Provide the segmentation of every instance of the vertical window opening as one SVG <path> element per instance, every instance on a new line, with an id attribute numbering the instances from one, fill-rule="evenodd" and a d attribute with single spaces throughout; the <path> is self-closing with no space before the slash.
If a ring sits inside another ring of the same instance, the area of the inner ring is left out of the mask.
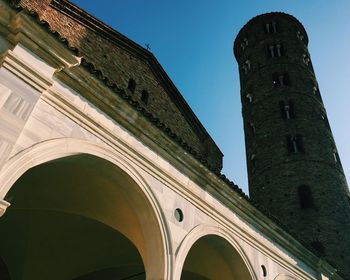
<path id="1" fill-rule="evenodd" d="M 254 136 L 255 133 L 255 126 L 253 122 L 250 122 L 249 124 L 251 131 Z"/>
<path id="2" fill-rule="evenodd" d="M 249 101 L 249 103 L 252 103 L 253 98 L 251 94 L 248 93 L 246 96 L 246 97 Z"/>
<path id="3" fill-rule="evenodd" d="M 244 38 L 241 43 L 240 45 L 243 51 L 245 50 L 245 49 L 248 45 L 248 39 L 246 38 Z"/>
<path id="4" fill-rule="evenodd" d="M 318 87 L 319 86 L 315 85 L 313 87 L 313 94 L 316 96 L 320 96 L 320 92 Z"/>
<path id="5" fill-rule="evenodd" d="M 288 135 L 287 138 L 287 143 L 288 153 L 291 154 L 302 153 L 304 152 L 303 141 L 301 135 L 297 134 L 298 135 Z"/>
<path id="6" fill-rule="evenodd" d="M 277 33 L 278 29 L 277 31 L 278 27 L 277 22 L 273 21 L 275 22 L 272 22 L 272 29 L 273 33 Z"/>
<path id="7" fill-rule="evenodd" d="M 327 116 L 321 111 L 321 117 L 322 119 L 325 123 L 327 128 L 330 129 L 330 127 Z"/>
<path id="8" fill-rule="evenodd" d="M 246 60 L 243 65 L 242 67 L 244 71 L 245 74 L 249 74 L 248 73 L 251 68 L 251 64 L 249 60 Z"/>
<path id="9" fill-rule="evenodd" d="M 270 45 L 267 47 L 268 57 L 273 58 L 278 58 L 284 56 L 284 50 L 282 45 L 281 44 L 278 44 L 274 45 Z"/>
<path id="10" fill-rule="evenodd" d="M 310 58 L 305 54 L 303 54 L 302 59 L 304 64 L 308 66 L 310 63 Z"/>
<path id="11" fill-rule="evenodd" d="M 282 73 L 273 73 L 272 78 L 273 82 L 273 86 L 275 87 L 279 87 L 288 86 L 290 85 L 289 75 L 286 73 L 280 74 Z"/>
<path id="12" fill-rule="evenodd" d="M 297 34 L 297 38 L 301 41 L 305 40 L 304 39 L 304 37 L 300 31 L 298 29 Z"/>
<path id="13" fill-rule="evenodd" d="M 270 58 L 274 58 L 275 56 L 275 51 L 274 50 L 275 46 L 271 45 L 269 45 L 268 48 L 268 55 Z"/>
<path id="14" fill-rule="evenodd" d="M 250 158 L 252 166 L 255 170 L 256 167 L 256 155 L 254 154 L 252 154 Z"/>
<path id="15" fill-rule="evenodd" d="M 135 80 L 134 79 L 130 79 L 128 85 L 128 89 L 133 93 L 135 92 L 136 84 Z"/>
<path id="16" fill-rule="evenodd" d="M 261 265 L 263 276 L 264 277 L 268 276 L 267 275 L 267 271 L 265 266 L 263 265 Z"/>
<path id="17" fill-rule="evenodd" d="M 293 119 L 295 118 L 294 109 L 294 105 L 293 101 L 289 100 L 287 104 L 283 101 L 280 101 L 279 106 L 280 104 L 281 115 L 283 119 Z"/>
<path id="18" fill-rule="evenodd" d="M 290 106 L 291 105 L 288 104 L 284 105 L 284 109 L 283 107 L 285 116 L 286 119 L 290 119 L 291 117 Z"/>
<path id="19" fill-rule="evenodd" d="M 335 150 L 334 148 L 333 153 L 334 162 L 340 165 L 341 165 L 340 158 L 338 153 L 336 149 Z"/>
<path id="20" fill-rule="evenodd" d="M 265 25 L 265 33 L 277 33 L 278 31 L 278 23 L 275 21 L 267 23 Z"/>
<path id="21" fill-rule="evenodd" d="M 301 208 L 304 209 L 313 208 L 314 206 L 312 192 L 309 186 L 305 185 L 300 185 L 298 188 L 298 193 L 300 205 Z"/>
<path id="22" fill-rule="evenodd" d="M 146 106 L 148 103 L 149 97 L 149 93 L 145 90 L 143 90 L 141 96 L 141 100 Z"/>
<path id="23" fill-rule="evenodd" d="M 280 57 L 284 55 L 284 50 L 282 45 L 281 44 L 277 44 L 276 47 L 276 51 L 277 57 Z"/>

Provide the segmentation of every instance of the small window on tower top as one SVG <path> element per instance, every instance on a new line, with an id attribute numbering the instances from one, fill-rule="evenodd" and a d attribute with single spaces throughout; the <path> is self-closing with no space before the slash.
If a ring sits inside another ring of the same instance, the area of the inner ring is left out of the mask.
<path id="1" fill-rule="evenodd" d="M 244 49 L 245 51 L 245 49 L 248 45 L 248 39 L 246 38 L 244 38 L 241 43 L 240 45 L 243 51 Z"/>
<path id="2" fill-rule="evenodd" d="M 300 31 L 298 29 L 297 34 L 297 38 L 301 41 L 305 40 L 304 39 L 304 37 Z"/>
<path id="3" fill-rule="evenodd" d="M 265 32 L 268 33 L 277 33 L 278 31 L 278 23 L 275 21 L 267 23 L 265 25 Z"/>

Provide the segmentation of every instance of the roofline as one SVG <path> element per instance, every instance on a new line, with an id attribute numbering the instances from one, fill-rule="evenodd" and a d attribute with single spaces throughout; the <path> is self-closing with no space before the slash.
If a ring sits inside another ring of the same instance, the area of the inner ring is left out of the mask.
<path id="1" fill-rule="evenodd" d="M 165 90 L 171 94 L 168 94 L 171 99 L 184 114 L 183 115 L 194 130 L 202 139 L 211 138 L 222 155 L 223 154 L 203 125 L 201 123 L 181 94 L 156 58 L 151 52 L 125 36 L 108 25 L 99 20 L 74 4 L 67 0 L 52 0 L 50 6 L 65 14 L 102 37 L 112 42 L 148 64 L 154 74 L 158 79 Z"/>

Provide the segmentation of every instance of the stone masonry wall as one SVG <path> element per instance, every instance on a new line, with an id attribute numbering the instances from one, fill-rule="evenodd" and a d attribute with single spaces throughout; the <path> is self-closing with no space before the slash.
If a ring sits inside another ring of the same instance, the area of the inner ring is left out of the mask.
<path id="1" fill-rule="evenodd" d="M 303 26 L 293 17 L 282 13 L 271 13 L 254 18 L 242 29 L 236 39 L 234 49 L 239 66 L 241 83 L 241 96 L 243 111 L 250 193 L 252 199 L 282 221 L 291 233 L 319 255 L 324 257 L 339 269 L 346 279 L 350 279 L 350 216 L 349 193 L 345 177 L 329 125 L 307 48 L 308 38 Z"/>

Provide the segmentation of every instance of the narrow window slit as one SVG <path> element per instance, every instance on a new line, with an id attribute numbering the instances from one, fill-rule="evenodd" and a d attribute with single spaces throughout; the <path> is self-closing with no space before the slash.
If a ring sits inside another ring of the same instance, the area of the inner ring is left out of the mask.
<path id="1" fill-rule="evenodd" d="M 133 93 L 134 93 L 136 88 L 136 84 L 135 80 L 131 78 L 128 83 L 128 89 Z"/>
<path id="2" fill-rule="evenodd" d="M 148 104 L 149 98 L 149 93 L 145 90 L 143 90 L 141 96 L 141 101 L 146 105 Z"/>

